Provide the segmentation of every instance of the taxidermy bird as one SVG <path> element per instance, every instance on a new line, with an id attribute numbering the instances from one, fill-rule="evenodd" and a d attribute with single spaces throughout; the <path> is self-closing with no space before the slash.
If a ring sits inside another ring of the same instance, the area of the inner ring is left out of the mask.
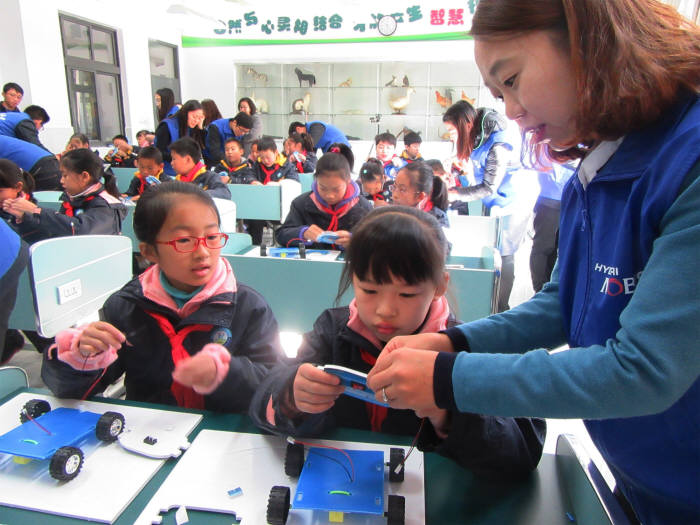
<path id="1" fill-rule="evenodd" d="M 385 84 L 385 87 L 400 87 L 396 76 L 394 75 L 392 75 L 392 77 L 390 81 Z"/>
<path id="2" fill-rule="evenodd" d="M 406 108 L 410 101 L 410 95 L 416 92 L 414 88 L 408 87 L 405 95 L 394 98 L 389 98 L 389 105 L 395 112 L 395 114 L 402 114 L 402 110 Z"/>
<path id="3" fill-rule="evenodd" d="M 443 108 L 447 108 L 452 105 L 452 91 L 449 89 L 445 89 L 445 96 L 442 96 L 438 90 L 435 91 L 437 103 Z"/>
<path id="4" fill-rule="evenodd" d="M 308 114 L 310 104 L 311 96 L 310 92 L 306 92 L 303 98 L 294 100 L 292 104 L 292 114 Z"/>
<path id="5" fill-rule="evenodd" d="M 462 89 L 461 95 L 461 99 L 466 101 L 470 103 L 473 106 L 475 106 L 475 98 L 471 98 L 467 96 L 463 90 Z"/>
<path id="6" fill-rule="evenodd" d="M 409 87 L 409 81 L 407 75 L 404 75 L 402 82 L 403 83 L 403 87 Z"/>
<path id="7" fill-rule="evenodd" d="M 350 76 L 347 80 L 341 83 L 340 83 L 338 87 L 351 87 L 352 83 L 352 79 Z"/>

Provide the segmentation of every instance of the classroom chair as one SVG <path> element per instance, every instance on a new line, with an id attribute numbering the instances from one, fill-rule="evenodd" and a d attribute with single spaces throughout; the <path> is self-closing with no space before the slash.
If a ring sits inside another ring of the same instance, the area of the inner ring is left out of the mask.
<path id="1" fill-rule="evenodd" d="M 58 191 L 37 191 L 33 193 L 33 196 L 37 202 L 40 207 L 50 209 L 57 211 L 59 210 L 62 204 L 60 197 L 64 192 Z"/>
<path id="2" fill-rule="evenodd" d="M 126 192 L 138 168 L 120 167 L 111 167 L 111 172 L 115 175 L 116 181 L 117 186 L 120 193 Z"/>
<path id="3" fill-rule="evenodd" d="M 214 197 L 213 200 L 217 208 L 221 221 L 221 231 L 227 233 L 232 233 L 236 232 L 236 203 L 231 200 L 218 198 Z"/>
<path id="4" fill-rule="evenodd" d="M 0 399 L 19 389 L 28 387 L 28 377 L 25 371 L 21 368 L 12 366 L 0 367 Z"/>
<path id="5" fill-rule="evenodd" d="M 573 509 L 573 518 L 578 525 L 631 525 L 629 520 L 598 469 L 583 446 L 571 434 L 560 434 L 557 440 L 556 449 L 556 469 L 561 491 L 569 501 L 569 508 Z"/>

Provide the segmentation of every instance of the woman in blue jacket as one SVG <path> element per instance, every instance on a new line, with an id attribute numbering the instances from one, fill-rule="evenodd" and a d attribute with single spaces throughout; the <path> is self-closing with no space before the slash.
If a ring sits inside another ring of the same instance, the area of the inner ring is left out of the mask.
<path id="1" fill-rule="evenodd" d="M 499 0 L 481 0 L 473 20 L 476 62 L 491 92 L 505 101 L 507 116 L 517 121 L 537 150 L 557 160 L 583 158 L 564 190 L 561 207 L 559 258 L 550 282 L 532 299 L 510 311 L 434 334 L 411 335 L 388 343 L 368 379 L 370 388 L 385 392 L 393 408 L 428 409 L 432 406 L 493 415 L 583 418 L 589 434 L 616 478 L 616 485 L 642 524 L 700 523 L 698 487 L 700 476 L 700 353 L 700 279 L 696 268 L 700 237 L 700 30 L 669 6 L 650 0 L 546 0 L 516 3 Z M 551 354 L 544 350 L 568 343 L 570 350 Z"/>
<path id="2" fill-rule="evenodd" d="M 179 139 L 188 136 L 192 138 L 198 143 L 201 149 L 205 149 L 205 131 L 203 127 L 204 117 L 204 111 L 200 102 L 196 100 L 189 100 L 171 117 L 166 118 L 159 123 L 156 129 L 156 135 L 154 145 L 162 152 L 164 163 L 164 172 L 172 177 L 176 174 L 171 165 L 170 145 Z"/>

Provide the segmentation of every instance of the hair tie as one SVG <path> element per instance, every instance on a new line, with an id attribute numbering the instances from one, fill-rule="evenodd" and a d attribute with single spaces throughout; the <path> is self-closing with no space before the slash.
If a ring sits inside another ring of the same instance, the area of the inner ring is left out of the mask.
<path id="1" fill-rule="evenodd" d="M 335 153 L 340 153 L 340 148 L 336 146 L 335 146 L 331 148 L 330 147 L 330 152 Z"/>

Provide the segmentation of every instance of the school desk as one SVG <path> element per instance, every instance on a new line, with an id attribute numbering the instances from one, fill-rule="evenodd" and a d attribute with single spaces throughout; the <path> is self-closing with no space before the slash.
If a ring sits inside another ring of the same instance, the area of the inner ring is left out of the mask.
<path id="1" fill-rule="evenodd" d="M 283 222 L 287 215 L 293 199 L 301 193 L 301 183 L 291 180 L 282 180 L 280 184 L 260 185 L 232 184 L 227 185 L 231 193 L 231 198 L 236 204 L 236 214 L 238 218 L 243 219 L 278 221 Z"/>
<path id="2" fill-rule="evenodd" d="M 128 189 L 131 182 L 138 168 L 122 167 L 112 167 L 111 169 L 114 175 L 115 175 L 117 187 L 120 193 L 125 193 Z"/>
<path id="3" fill-rule="evenodd" d="M 603 525 L 612 523 L 580 463 L 565 449 L 555 455 L 544 454 L 537 469 L 523 481 L 511 483 L 498 483 L 481 480 L 451 461 L 434 453 L 425 453 L 425 507 L 427 524 L 444 525 L 530 525 L 534 524 L 559 525 Z M 172 408 L 168 410 L 203 414 L 203 419 L 189 437 L 192 441 L 202 429 L 260 433 L 247 416 Z M 155 475 L 126 509 L 115 523 L 119 525 L 132 524 L 174 467 L 177 460 L 170 459 Z M 71 523 L 88 523 L 77 520 L 7 507 L 0 506 L 0 517 L 5 525 L 22 525 L 28 523 L 41 523 L 45 525 L 61 525 Z M 326 439 L 386 444 L 395 443 L 406 447 L 410 445 L 411 437 L 390 436 L 352 429 L 334 429 L 322 437 Z M 231 525 L 231 515 L 188 511 L 190 523 Z M 99 398 L 99 400 L 116 405 L 137 406 L 164 409 L 159 405 Z M 162 523 L 169 525 L 175 523 L 175 510 L 165 514 Z M 231 480 L 228 475 L 222 481 L 222 488 L 230 489 Z M 16 392 L 48 393 L 43 390 L 25 389 Z M 0 399 L 1 404 L 16 394 Z M 105 498 L 109 493 L 109 487 L 105 487 Z"/>
<path id="4" fill-rule="evenodd" d="M 307 259 L 303 260 L 259 255 L 258 247 L 243 249 L 236 255 L 224 254 L 232 266 L 237 280 L 250 286 L 263 295 L 272 309 L 281 330 L 302 333 L 311 329 L 315 320 L 323 310 L 334 306 L 343 265 L 343 261 L 334 261 Z M 494 311 L 494 298 L 498 296 L 497 290 L 500 277 L 500 261 L 497 250 L 491 247 L 483 247 L 481 257 L 453 257 L 449 258 L 450 288 L 447 299 L 455 306 L 453 310 L 456 317 L 466 322 L 488 316 Z M 347 305 L 353 297 L 351 289 L 340 298 L 339 305 Z"/>

